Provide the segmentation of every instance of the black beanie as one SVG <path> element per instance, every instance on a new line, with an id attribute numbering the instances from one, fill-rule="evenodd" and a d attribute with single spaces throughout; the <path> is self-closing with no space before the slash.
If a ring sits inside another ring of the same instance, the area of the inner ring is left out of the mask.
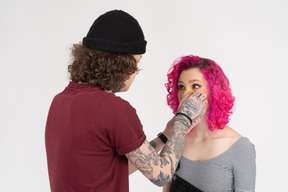
<path id="1" fill-rule="evenodd" d="M 87 47 L 92 49 L 96 49 L 107 52 L 121 53 L 136 54 L 144 54 L 146 51 L 146 46 L 147 42 L 145 41 L 143 32 L 139 24 L 136 19 L 127 13 L 123 11 L 119 10 L 112 10 L 100 16 L 95 20 L 88 33 L 86 37 L 83 38 L 83 45 Z"/>

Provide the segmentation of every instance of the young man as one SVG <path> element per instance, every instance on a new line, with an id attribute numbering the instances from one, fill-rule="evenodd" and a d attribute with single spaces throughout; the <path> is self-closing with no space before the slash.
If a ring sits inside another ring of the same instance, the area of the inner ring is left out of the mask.
<path id="1" fill-rule="evenodd" d="M 187 94 L 181 103 L 176 116 L 168 123 L 164 133 L 150 143 L 148 143 L 135 109 L 126 101 L 114 95 L 115 92 L 127 91 L 138 73 L 137 64 L 146 50 L 146 42 L 141 28 L 136 19 L 124 11 L 114 10 L 102 15 L 96 19 L 82 43 L 74 45 L 72 49 L 73 59 L 69 69 L 72 80 L 66 88 L 53 99 L 49 112 L 47 120 L 45 137 L 48 167 L 51 190 L 53 192 L 86 192 L 107 191 L 129 192 L 128 175 L 138 169 L 150 180 L 157 185 L 162 186 L 170 180 L 179 161 L 187 132 L 198 123 L 206 104 L 205 95 L 193 94 Z M 156 154 L 162 147 L 160 155 Z M 164 134 L 169 138 L 167 142 Z"/>

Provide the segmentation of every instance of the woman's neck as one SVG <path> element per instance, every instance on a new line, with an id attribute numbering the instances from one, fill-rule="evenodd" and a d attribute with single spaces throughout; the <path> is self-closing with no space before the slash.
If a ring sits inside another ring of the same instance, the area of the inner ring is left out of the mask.
<path id="1" fill-rule="evenodd" d="M 196 125 L 192 130 L 190 134 L 194 134 L 192 135 L 200 140 L 205 140 L 209 138 L 215 134 L 209 129 L 208 122 L 204 119 L 202 119 L 199 124 Z M 204 118 L 203 116 L 202 118 Z"/>

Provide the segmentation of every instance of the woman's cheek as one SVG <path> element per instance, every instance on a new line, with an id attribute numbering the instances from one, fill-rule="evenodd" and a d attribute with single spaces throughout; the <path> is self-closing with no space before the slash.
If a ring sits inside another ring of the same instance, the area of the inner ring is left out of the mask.
<path id="1" fill-rule="evenodd" d="M 183 95 L 180 90 L 179 92 L 178 90 L 178 96 L 177 94 L 178 98 L 179 104 L 181 100 Z"/>

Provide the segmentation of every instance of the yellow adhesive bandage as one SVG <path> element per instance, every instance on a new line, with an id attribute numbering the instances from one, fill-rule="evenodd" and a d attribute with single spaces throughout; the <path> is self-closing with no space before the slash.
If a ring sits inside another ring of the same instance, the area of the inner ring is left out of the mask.
<path id="1" fill-rule="evenodd" d="M 183 89 L 183 94 L 185 94 L 189 92 L 193 93 L 191 94 L 195 93 L 195 91 L 191 89 L 187 88 L 184 90 Z"/>

